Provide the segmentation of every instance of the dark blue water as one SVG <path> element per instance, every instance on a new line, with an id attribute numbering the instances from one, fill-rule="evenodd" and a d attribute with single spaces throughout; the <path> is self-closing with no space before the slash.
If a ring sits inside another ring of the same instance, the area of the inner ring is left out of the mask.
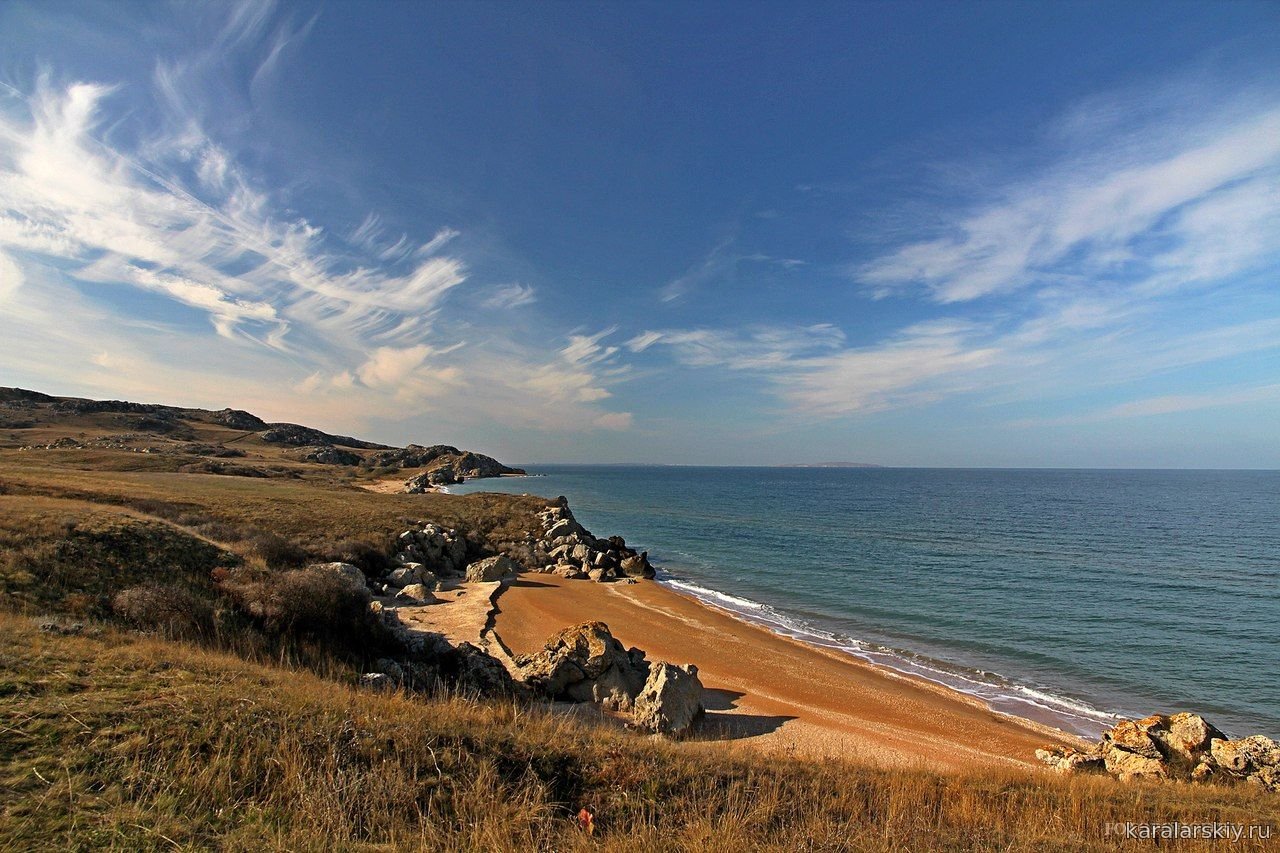
<path id="1" fill-rule="evenodd" d="M 1093 735 L 1117 716 L 1195 709 L 1234 736 L 1280 731 L 1280 472 L 694 468 L 583 466 L 533 466 L 538 478 L 475 481 L 451 490 L 566 494 L 578 519 L 597 535 L 622 534 L 632 546 L 647 548 L 668 584 L 775 629 L 980 695 L 994 708 Z"/>

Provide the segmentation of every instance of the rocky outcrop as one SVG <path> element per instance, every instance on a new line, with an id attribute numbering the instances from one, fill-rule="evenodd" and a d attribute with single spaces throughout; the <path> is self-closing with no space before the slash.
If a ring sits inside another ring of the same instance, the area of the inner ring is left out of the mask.
<path id="1" fill-rule="evenodd" d="M 1259 735 L 1233 740 L 1202 717 L 1191 712 L 1169 715 L 1154 715 L 1137 720 L 1124 720 L 1105 733 L 1099 743 L 1086 751 L 1064 748 L 1036 750 L 1036 757 L 1063 773 L 1107 773 L 1123 780 L 1142 779 L 1178 779 L 1194 781 L 1244 781 L 1280 792 L 1280 748 L 1269 738 Z"/>
<path id="2" fill-rule="evenodd" d="M 537 567 L 536 571 L 568 578 L 587 578 L 600 581 L 654 577 L 655 570 L 648 560 L 647 552 L 639 552 L 627 547 L 622 537 L 616 535 L 602 540 L 594 536 L 575 519 L 562 496 L 538 515 L 542 531 L 533 533 L 523 543 L 504 543 L 498 547 L 527 566 Z"/>
<path id="3" fill-rule="evenodd" d="M 526 471 L 507 466 L 488 456 L 467 451 L 461 451 L 450 446 L 436 446 L 432 448 L 421 448 L 421 454 L 415 455 L 408 447 L 398 467 L 418 467 L 429 465 L 429 469 L 409 479 L 405 485 L 405 493 L 421 493 L 429 491 L 438 486 L 458 483 L 468 479 L 496 477 L 504 475 L 523 475 Z M 380 454 L 374 458 L 391 460 L 396 458 L 394 454 Z M 420 465 L 405 464 L 410 461 Z"/>
<path id="4" fill-rule="evenodd" d="M 365 460 L 366 467 L 375 468 L 383 467 L 416 468 L 425 467 L 442 456 L 456 456 L 462 453 L 458 448 L 447 445 L 435 445 L 426 447 L 410 443 L 404 447 L 371 454 Z"/>
<path id="5" fill-rule="evenodd" d="M 439 486 L 455 484 L 461 481 L 449 466 L 418 474 L 406 481 L 404 489 L 405 494 L 420 494 L 433 491 Z"/>
<path id="6" fill-rule="evenodd" d="M 296 424 L 283 422 L 266 424 L 267 428 L 259 434 L 261 439 L 268 443 L 281 444 L 298 447 L 309 446 L 326 446 L 339 445 L 352 448 L 386 450 L 392 449 L 385 445 L 360 440 L 353 437 L 329 434 L 317 429 Z"/>
<path id="7" fill-rule="evenodd" d="M 634 726 L 657 733 L 679 736 L 686 734 L 704 713 L 702 698 L 703 687 L 698 677 L 697 668 L 691 664 L 681 666 L 664 662 L 656 662 L 651 665 L 647 681 L 634 702 Z"/>
<path id="8" fill-rule="evenodd" d="M 256 416 L 246 411 L 228 408 L 211 413 L 210 420 L 236 430 L 249 431 L 259 431 L 267 429 L 267 424 Z"/>

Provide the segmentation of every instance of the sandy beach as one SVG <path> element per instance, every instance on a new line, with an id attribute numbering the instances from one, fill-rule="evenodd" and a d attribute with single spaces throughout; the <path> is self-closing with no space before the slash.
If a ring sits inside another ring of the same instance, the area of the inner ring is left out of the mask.
<path id="1" fill-rule="evenodd" d="M 701 737 L 734 748 L 763 749 L 813 757 L 842 757 L 889 766 L 921 766 L 942 770 L 972 769 L 976 766 L 1037 766 L 1033 750 L 1051 743 L 1079 745 L 1072 736 L 1023 720 L 998 714 L 963 694 L 772 633 L 650 581 L 628 584 L 567 580 L 553 575 L 525 574 L 498 597 L 494 633 L 514 653 L 535 652 L 556 630 L 585 621 L 602 620 L 624 645 L 642 647 L 651 659 L 696 664 L 708 693 L 708 713 Z"/>

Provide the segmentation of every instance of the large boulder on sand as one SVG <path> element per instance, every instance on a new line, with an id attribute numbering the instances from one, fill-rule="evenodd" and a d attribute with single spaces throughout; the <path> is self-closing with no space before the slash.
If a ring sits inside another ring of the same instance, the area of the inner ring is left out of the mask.
<path id="1" fill-rule="evenodd" d="M 543 650 L 534 655 L 524 655 L 517 658 L 523 681 L 546 698 L 583 702 L 593 701 L 618 710 L 629 710 L 645 682 L 649 670 L 643 653 L 636 649 L 626 650 L 602 622 L 590 622 L 564 629 L 548 640 Z"/>
<path id="2" fill-rule="evenodd" d="M 1237 740 L 1215 739 L 1211 742 L 1211 755 L 1218 766 L 1241 776 L 1250 776 L 1265 768 L 1280 769 L 1280 747 L 1268 737 L 1255 735 Z"/>
<path id="3" fill-rule="evenodd" d="M 1137 721 L 1122 721 L 1103 735 L 1103 741 L 1115 749 L 1158 761 L 1163 756 L 1149 731 L 1160 723 L 1157 717 L 1148 717 Z"/>
<path id="4" fill-rule="evenodd" d="M 506 577 L 517 574 L 519 566 L 506 555 L 499 555 L 471 563 L 466 568 L 465 575 L 467 582 L 490 582 L 499 581 Z"/>
<path id="5" fill-rule="evenodd" d="M 401 589 L 395 597 L 397 601 L 401 601 L 410 604 L 427 604 L 436 603 L 440 600 L 435 597 L 427 586 L 420 583 L 408 585 Z"/>
<path id="6" fill-rule="evenodd" d="M 702 700 L 703 688 L 697 674 L 697 668 L 692 664 L 680 666 L 664 662 L 656 662 L 651 665 L 648 679 L 634 702 L 634 723 L 637 727 L 659 733 L 678 736 L 687 733 L 694 723 L 705 712 Z"/>
<path id="7" fill-rule="evenodd" d="M 388 585 L 396 588 L 401 588 L 418 582 L 420 564 L 412 563 L 394 570 L 387 575 L 386 582 Z"/>
<path id="8" fill-rule="evenodd" d="M 1168 717 L 1166 727 L 1153 733 L 1173 753 L 1181 757 L 1184 761 L 1193 762 L 1210 747 L 1211 741 L 1215 739 L 1226 739 L 1227 736 L 1199 715 L 1191 713 L 1178 713 Z"/>

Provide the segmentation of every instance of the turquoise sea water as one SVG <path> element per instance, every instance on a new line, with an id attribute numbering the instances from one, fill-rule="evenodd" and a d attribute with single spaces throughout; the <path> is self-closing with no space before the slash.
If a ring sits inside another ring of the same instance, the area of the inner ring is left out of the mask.
<path id="1" fill-rule="evenodd" d="M 1280 731 L 1280 472 L 717 468 L 601 466 L 532 466 L 530 478 L 474 481 L 450 488 L 453 492 L 496 491 L 567 496 L 577 518 L 598 536 L 622 534 L 633 547 L 648 548 L 664 583 L 773 629 L 944 683 L 981 697 L 996 709 L 1094 735 L 1115 717 L 1179 710 L 1200 711 L 1232 736 Z"/>

